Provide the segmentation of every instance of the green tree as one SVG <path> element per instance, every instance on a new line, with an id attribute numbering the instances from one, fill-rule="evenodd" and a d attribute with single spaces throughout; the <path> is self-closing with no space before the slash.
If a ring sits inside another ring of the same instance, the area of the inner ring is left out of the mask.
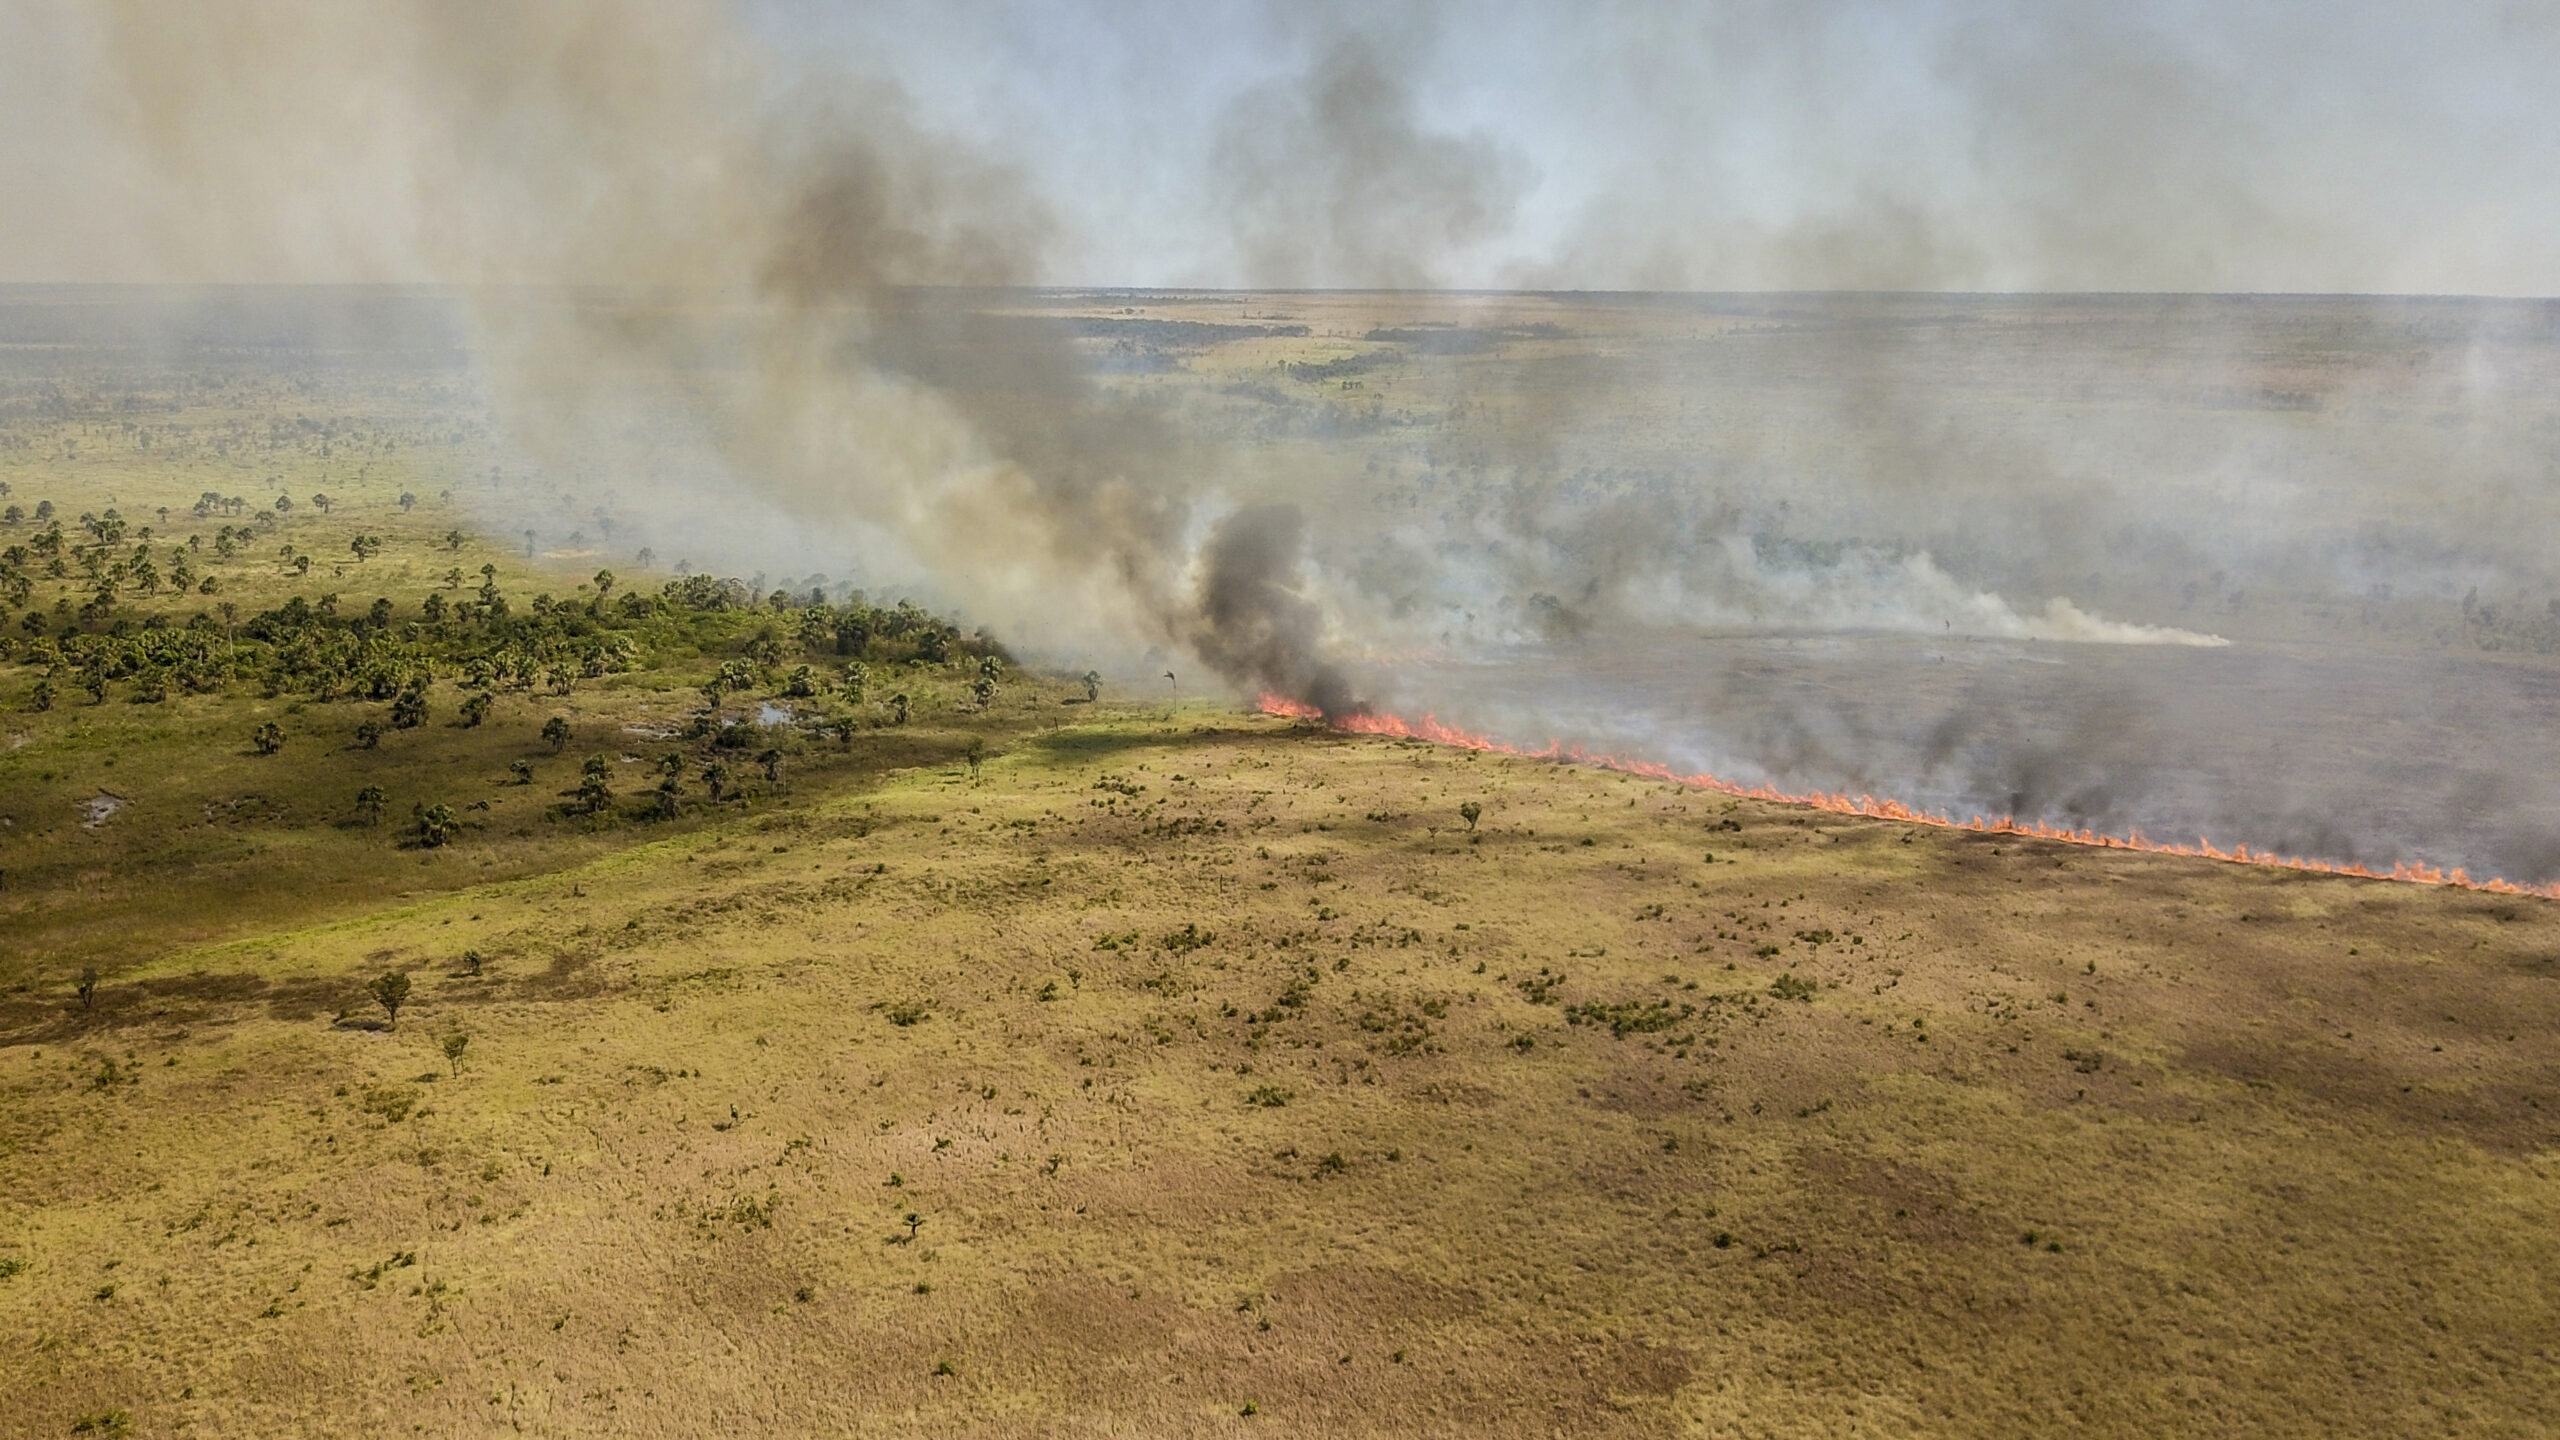
<path id="1" fill-rule="evenodd" d="M 585 762 L 577 798 L 584 811 L 589 814 L 599 813 L 611 803 L 612 793 L 609 778 L 609 763 L 603 755 L 594 755 Z"/>
<path id="2" fill-rule="evenodd" d="M 1089 670 L 1081 677 L 1081 682 L 1084 686 L 1088 703 L 1098 702 L 1098 696 L 1102 678 L 1097 671 Z"/>
<path id="3" fill-rule="evenodd" d="M 894 724 L 903 726 L 908 721 L 911 703 L 908 695 L 902 691 L 891 696 L 887 702 L 892 712 Z"/>
<path id="4" fill-rule="evenodd" d="M 374 979 L 367 986 L 368 993 L 386 1011 L 389 1025 L 396 1028 L 397 1013 L 410 997 L 412 986 L 411 977 L 405 972 L 389 972 Z"/>
<path id="5" fill-rule="evenodd" d="M 74 987 L 83 1010 L 93 1009 L 96 992 L 100 981 L 99 972 L 93 965 L 82 970 Z"/>
<path id="6" fill-rule="evenodd" d="M 356 810 L 368 825 L 378 824 L 387 799 L 384 789 L 379 785 L 368 784 L 360 789 L 355 800 Z"/>
<path id="7" fill-rule="evenodd" d="M 404 514 L 410 512 L 416 503 L 416 496 L 412 493 L 404 491 L 399 497 L 397 503 Z"/>
<path id="8" fill-rule="evenodd" d="M 329 513 L 333 502 L 325 493 L 315 493 L 311 497 L 311 504 L 325 515 Z"/>
<path id="9" fill-rule="evenodd" d="M 560 752 L 572 736 L 569 723 L 564 716 L 555 715 L 546 722 L 541 731 L 541 738 L 550 744 L 555 753 Z"/>
<path id="10" fill-rule="evenodd" d="M 721 802 L 729 781 L 729 773 L 725 765 L 715 760 L 704 766 L 701 775 L 714 804 Z"/>
<path id="11" fill-rule="evenodd" d="M 439 803 L 423 808 L 417 817 L 419 843 L 426 848 L 440 848 L 451 841 L 459 827 L 458 817 L 449 805 Z"/>
<path id="12" fill-rule="evenodd" d="M 467 697 L 459 711 L 459 724 L 464 728 L 476 728 L 485 721 L 494 702 L 494 695 L 486 690 L 480 690 Z"/>
<path id="13" fill-rule="evenodd" d="M 469 1036 L 458 1031 L 447 1035 L 441 1040 L 441 1049 L 451 1068 L 452 1074 L 458 1078 L 459 1064 L 469 1044 Z"/>
<path id="14" fill-rule="evenodd" d="M 257 755 L 273 755 L 279 751 L 284 741 L 284 732 L 276 722 L 268 721 L 260 724 L 252 733 L 252 743 Z"/>
<path id="15" fill-rule="evenodd" d="M 533 778 L 533 769 L 530 762 L 522 759 L 512 761 L 509 768 L 518 785 L 531 785 Z"/>
<path id="16" fill-rule="evenodd" d="M 756 757 L 756 763 L 761 767 L 768 782 L 779 782 L 779 766 L 783 758 L 782 752 L 777 748 L 767 748 Z"/>
<path id="17" fill-rule="evenodd" d="M 1473 832 L 1476 828 L 1482 812 L 1479 804 L 1473 800 L 1462 803 L 1459 807 L 1459 813 L 1469 832 Z"/>
<path id="18" fill-rule="evenodd" d="M 425 683 L 414 680 L 392 701 L 391 722 L 398 729 L 413 729 L 424 725 L 428 717 L 428 710 Z"/>
<path id="19" fill-rule="evenodd" d="M 609 596 L 616 583 L 616 578 L 610 568 L 598 570 L 593 578 L 600 600 Z"/>

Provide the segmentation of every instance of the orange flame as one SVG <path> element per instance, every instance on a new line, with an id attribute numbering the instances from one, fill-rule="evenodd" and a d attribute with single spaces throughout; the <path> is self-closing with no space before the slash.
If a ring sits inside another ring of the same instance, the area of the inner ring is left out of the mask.
<path id="1" fill-rule="evenodd" d="M 1590 752 L 1554 741 L 1535 751 L 1443 724 L 1427 713 L 1415 722 L 1391 715 L 1360 713 L 1330 721 L 1331 727 L 1346 733 L 1408 739 L 1517 757 L 1583 764 L 1736 797 L 1808 807 L 1833 813 L 1996 835 L 2014 835 L 2071 844 L 2198 858 L 2326 874 L 2460 888 L 2488 893 L 2560 899 L 2560 882 L 2522 885 L 2496 878 L 2473 880 L 2461 867 L 2449 870 L 2407 861 L 2385 872 L 2362 865 L 2276 855 L 2241 844 L 2227 851 L 2200 837 L 2194 845 L 2155 842 L 2136 832 L 2121 836 L 2005 817 L 1991 819 L 1977 815 L 1964 822 L 1866 794 L 1786 793 L 1764 785 L 1748 787 L 1706 773 L 1682 775 L 1659 763 Z M 1305 721 L 1326 722 L 1321 711 L 1310 705 L 1265 692 L 1257 703 L 1263 713 Z"/>

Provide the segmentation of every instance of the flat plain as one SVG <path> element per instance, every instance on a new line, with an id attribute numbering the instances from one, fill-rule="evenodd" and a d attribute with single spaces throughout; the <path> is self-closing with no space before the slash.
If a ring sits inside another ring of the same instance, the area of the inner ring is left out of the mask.
<path id="1" fill-rule="evenodd" d="M 867 636 L 849 655 L 834 622 L 887 623 L 842 593 L 716 597 L 542 519 L 548 541 L 520 546 L 440 483 L 472 444 L 374 380 L 305 427 L 264 380 L 191 381 L 132 429 L 111 405 L 16 411 L 0 475 L 67 523 L 111 508 L 157 533 L 120 541 L 114 603 L 79 616 L 86 576 L 30 575 L 37 623 L 0 666 L 0 1433 L 137 1434 L 2548 1435 L 2560 1416 L 2560 914 L 2549 902 L 1844 819 L 1636 776 L 1380 739 Z M 150 672 L 84 670 L 58 657 L 101 640 L 231 642 L 263 615 L 343 595 L 335 616 L 303 620 L 221 685 L 154 695 Z M 426 620 L 425 598 L 491 588 L 561 643 L 628 642 L 632 663 L 539 680 L 468 675 L 475 646 L 533 644 L 487 612 Z M 361 740 L 395 702 L 308 682 L 332 635 L 432 667 L 424 721 Z M 138 586 L 126 552 L 146 542 L 160 575 L 195 532 L 191 566 L 219 582 L 180 595 Z M 608 796 L 580 799 L 583 757 L 601 757 Z"/>

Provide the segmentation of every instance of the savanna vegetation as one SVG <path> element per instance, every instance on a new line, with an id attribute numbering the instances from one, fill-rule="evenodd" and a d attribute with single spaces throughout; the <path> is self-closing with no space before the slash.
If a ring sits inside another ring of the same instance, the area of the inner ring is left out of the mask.
<path id="1" fill-rule="evenodd" d="M 1145 705 L 1093 672 L 1034 673 L 961 624 L 843 588 L 681 576 L 547 517 L 552 546 L 498 541 L 432 482 L 457 443 L 415 420 L 197 429 L 70 408 L 11 432 L 10 634 L 0 687 L 0 1432 L 31 1435 L 718 1434 L 2534 1435 L 2549 1431 L 2560 1367 L 2560 912 L 2544 902 L 1895 826 L 1702 794 L 1616 773 L 1325 733 L 1203 702 Z"/>

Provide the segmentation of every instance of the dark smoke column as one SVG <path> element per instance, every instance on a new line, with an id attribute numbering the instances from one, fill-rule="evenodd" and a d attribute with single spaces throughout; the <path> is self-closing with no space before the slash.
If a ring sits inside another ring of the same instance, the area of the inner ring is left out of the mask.
<path id="1" fill-rule="evenodd" d="M 1187 641 L 1204 661 L 1228 679 L 1314 706 L 1331 720 L 1365 709 L 1353 695 L 1347 677 L 1323 653 L 1321 612 L 1302 592 L 1300 568 L 1306 526 L 1298 507 L 1283 503 L 1244 508 L 1221 522 L 1202 552 L 1196 621 Z"/>

